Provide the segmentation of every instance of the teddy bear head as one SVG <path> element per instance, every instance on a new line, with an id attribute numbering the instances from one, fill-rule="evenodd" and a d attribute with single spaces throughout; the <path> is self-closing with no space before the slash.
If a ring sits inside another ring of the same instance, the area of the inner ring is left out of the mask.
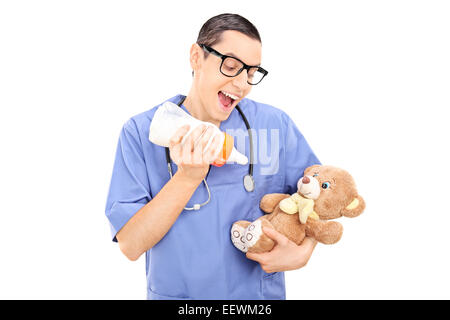
<path id="1" fill-rule="evenodd" d="M 365 207 L 365 203 L 363 199 L 358 193 L 352 176 L 346 171 L 336 167 L 325 165 L 314 165 L 307 168 L 304 172 L 304 176 L 297 182 L 298 192 L 301 196 L 314 200 L 314 211 L 319 215 L 320 219 L 325 220 L 338 218 L 342 216 L 351 217 L 355 217 L 361 214 Z"/>

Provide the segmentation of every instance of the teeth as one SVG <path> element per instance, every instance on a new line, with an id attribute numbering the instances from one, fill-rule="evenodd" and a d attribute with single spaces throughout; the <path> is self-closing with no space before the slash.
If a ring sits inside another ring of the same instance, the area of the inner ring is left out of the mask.
<path id="1" fill-rule="evenodd" d="M 229 97 L 233 99 L 233 100 L 237 100 L 240 98 L 229 93 L 222 91 L 221 91 L 224 95 Z"/>

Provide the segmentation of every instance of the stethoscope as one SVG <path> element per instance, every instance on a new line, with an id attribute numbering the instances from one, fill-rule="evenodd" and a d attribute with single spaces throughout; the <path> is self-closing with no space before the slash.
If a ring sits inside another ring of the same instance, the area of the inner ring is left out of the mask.
<path id="1" fill-rule="evenodd" d="M 248 132 L 250 145 L 250 154 L 249 169 L 248 174 L 244 176 L 243 181 L 244 188 L 248 192 L 253 192 L 255 188 L 255 183 L 253 177 L 253 146 L 252 131 L 247 119 L 238 105 L 235 106 L 241 116 L 244 122 Z M 192 207 L 185 207 L 184 210 L 198 210 L 205 205 L 210 202 L 211 196 L 210 190 L 205 178 L 203 182 L 206 188 L 208 195 L 208 199 L 204 202 L 200 204 L 196 204 Z M 172 167 L 171 166 L 170 151 L 167 146 L 165 149 L 166 161 L 170 177 L 171 179 L 173 175 Z M 180 108 L 186 97 L 184 95 L 178 105 Z"/>

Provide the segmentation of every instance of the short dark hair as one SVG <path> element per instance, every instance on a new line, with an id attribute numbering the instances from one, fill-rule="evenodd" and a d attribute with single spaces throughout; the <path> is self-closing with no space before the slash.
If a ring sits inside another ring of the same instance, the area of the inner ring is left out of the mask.
<path id="1" fill-rule="evenodd" d="M 212 46 L 220 41 L 223 32 L 229 30 L 234 30 L 242 33 L 246 35 L 252 39 L 257 40 L 261 42 L 260 34 L 256 28 L 250 21 L 243 17 L 237 14 L 225 13 L 213 17 L 206 21 L 203 25 L 199 33 L 197 40 L 197 44 L 204 44 L 208 46 Z"/>
<path id="2" fill-rule="evenodd" d="M 203 44 L 208 46 L 212 46 L 217 43 L 221 41 L 222 33 L 228 30 L 232 30 L 240 32 L 246 35 L 252 39 L 257 40 L 261 43 L 261 38 L 259 33 L 255 26 L 251 22 L 245 18 L 237 14 L 225 13 L 224 14 L 220 14 L 211 18 L 205 22 L 199 32 L 198 37 L 196 42 L 199 44 Z M 205 58 L 210 54 L 204 51 L 204 56 Z M 192 71 L 192 76 L 194 76 L 194 71 Z"/>

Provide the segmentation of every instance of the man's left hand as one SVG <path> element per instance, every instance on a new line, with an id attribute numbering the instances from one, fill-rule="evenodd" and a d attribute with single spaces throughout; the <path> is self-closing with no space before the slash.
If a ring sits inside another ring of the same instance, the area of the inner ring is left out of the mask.
<path id="1" fill-rule="evenodd" d="M 317 242 L 315 239 L 306 237 L 300 245 L 297 245 L 282 234 L 271 228 L 263 227 L 263 232 L 270 238 L 276 242 L 275 245 L 271 251 L 262 253 L 253 253 L 247 252 L 246 256 L 249 259 L 259 262 L 263 270 L 267 273 L 286 271 L 298 269 L 304 267 L 310 258 Z"/>

